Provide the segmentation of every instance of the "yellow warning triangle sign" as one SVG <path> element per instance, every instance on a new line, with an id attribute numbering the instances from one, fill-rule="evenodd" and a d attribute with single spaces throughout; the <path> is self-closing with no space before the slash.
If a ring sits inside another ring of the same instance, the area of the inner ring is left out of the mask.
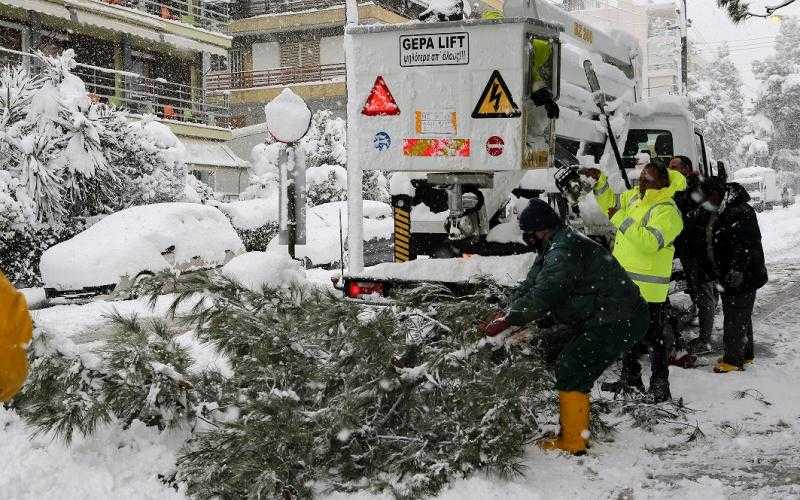
<path id="1" fill-rule="evenodd" d="M 498 70 L 494 70 L 473 111 L 471 116 L 476 119 L 487 118 L 513 118 L 521 116 L 520 109 L 514 101 L 509 89 Z"/>

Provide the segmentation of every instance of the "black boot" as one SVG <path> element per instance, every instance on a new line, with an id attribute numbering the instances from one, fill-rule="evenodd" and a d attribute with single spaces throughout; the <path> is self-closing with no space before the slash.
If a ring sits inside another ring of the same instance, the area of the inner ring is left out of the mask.
<path id="1" fill-rule="evenodd" d="M 653 403 L 659 403 L 669 401 L 671 400 L 671 395 L 669 383 L 668 379 L 658 379 L 652 380 L 648 391 L 648 399 Z"/>
<path id="2" fill-rule="evenodd" d="M 611 382 L 605 382 L 601 384 L 601 390 L 617 394 L 622 393 L 622 394 L 637 393 L 645 393 L 645 388 L 640 376 L 638 378 L 622 377 L 619 380 Z"/>

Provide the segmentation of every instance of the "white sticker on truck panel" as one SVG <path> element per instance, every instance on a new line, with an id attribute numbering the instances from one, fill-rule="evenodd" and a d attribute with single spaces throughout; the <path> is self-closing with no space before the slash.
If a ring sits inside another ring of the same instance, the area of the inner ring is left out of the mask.
<path id="1" fill-rule="evenodd" d="M 469 34 L 465 32 L 456 32 L 452 33 L 439 33 L 404 35 L 399 37 L 400 67 L 431 66 L 462 65 L 469 64 Z"/>
<path id="2" fill-rule="evenodd" d="M 418 134 L 449 135 L 456 135 L 458 130 L 457 114 L 455 110 L 450 109 L 448 110 L 441 110 L 427 111 L 417 110 L 415 113 L 415 129 Z"/>

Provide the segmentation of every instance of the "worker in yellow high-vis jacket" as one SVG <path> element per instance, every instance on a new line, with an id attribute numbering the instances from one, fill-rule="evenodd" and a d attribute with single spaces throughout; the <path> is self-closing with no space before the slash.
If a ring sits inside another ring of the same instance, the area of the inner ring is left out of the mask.
<path id="1" fill-rule="evenodd" d="M 642 169 L 638 186 L 617 195 L 611 188 L 607 177 L 599 170 L 594 168 L 582 169 L 583 174 L 597 179 L 593 192 L 601 208 L 606 211 L 613 226 L 617 229 L 613 252 L 614 256 L 637 285 L 643 298 L 648 302 L 650 311 L 650 325 L 644 340 L 650 355 L 652 374 L 650 381 L 649 393 L 655 403 L 671 399 L 668 376 L 668 347 L 664 334 L 667 310 L 666 305 L 675 249 L 673 243 L 683 228 L 682 216 L 673 199 L 674 193 L 686 189 L 686 179 L 678 172 L 670 170 L 659 164 L 650 163 Z M 623 356 L 621 381 L 603 385 L 605 390 L 619 391 L 625 389 L 643 390 L 638 348 Z"/>
<path id="2" fill-rule="evenodd" d="M 31 339 L 32 331 L 32 323 L 28 311 L 25 297 L 12 286 L 2 273 L 0 273 L 0 402 L 9 399 L 15 395 L 26 380 L 28 369 L 27 365 L 26 348 Z"/>

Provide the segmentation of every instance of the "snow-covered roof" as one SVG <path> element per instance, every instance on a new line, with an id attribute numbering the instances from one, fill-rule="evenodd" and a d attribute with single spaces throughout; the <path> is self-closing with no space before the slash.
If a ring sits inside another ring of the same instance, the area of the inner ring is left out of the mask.
<path id="1" fill-rule="evenodd" d="M 746 178 L 750 178 L 763 176 L 765 174 L 774 174 L 775 170 L 765 167 L 754 166 L 741 169 L 734 172 L 734 178 L 738 180 L 743 180 Z"/>
<path id="2" fill-rule="evenodd" d="M 189 139 L 181 139 L 184 145 L 187 153 L 187 164 L 199 166 L 211 166 L 235 168 L 247 168 L 248 164 L 237 155 L 233 151 L 229 146 L 219 142 L 205 141 L 201 141 Z"/>
<path id="3" fill-rule="evenodd" d="M 668 95 L 651 97 L 643 101 L 638 102 L 631 107 L 630 111 L 632 115 L 642 118 L 646 118 L 654 114 L 662 114 L 678 116 L 684 116 L 692 122 L 694 118 L 688 110 L 688 102 L 685 97 Z"/>

